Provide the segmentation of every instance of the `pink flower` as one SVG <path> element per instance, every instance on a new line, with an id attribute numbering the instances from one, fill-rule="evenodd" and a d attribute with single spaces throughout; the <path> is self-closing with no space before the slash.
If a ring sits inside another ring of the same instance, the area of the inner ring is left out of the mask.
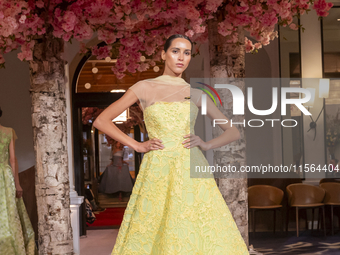
<path id="1" fill-rule="evenodd" d="M 37 2 L 35 3 L 38 8 L 43 8 L 44 6 L 44 2 L 41 0 L 37 0 L 39 1 L 35 1 Z"/>
<path id="2" fill-rule="evenodd" d="M 256 49 L 258 49 L 262 48 L 262 47 L 261 43 L 255 43 L 254 45 Z"/>
<path id="3" fill-rule="evenodd" d="M 293 30 L 297 30 L 299 28 L 295 25 L 297 24 L 292 23 L 288 26 Z"/>
<path id="4" fill-rule="evenodd" d="M 19 20 L 20 23 L 25 23 L 26 17 L 26 15 L 21 15 L 21 16 Z"/>
<path id="5" fill-rule="evenodd" d="M 223 22 L 218 23 L 218 31 L 222 36 L 226 36 L 231 34 L 232 32 L 233 27 L 229 22 L 225 21 Z"/>
<path id="6" fill-rule="evenodd" d="M 186 36 L 191 37 L 195 34 L 193 30 L 188 30 L 185 34 Z"/>
<path id="7" fill-rule="evenodd" d="M 254 50 L 255 47 L 251 41 L 246 37 L 245 38 L 245 51 L 248 53 Z"/>
<path id="8" fill-rule="evenodd" d="M 84 54 L 86 54 L 88 51 L 86 47 L 86 44 L 82 42 L 80 44 L 80 49 L 79 53 Z"/>
<path id="9" fill-rule="evenodd" d="M 62 27 L 66 32 L 69 32 L 73 30 L 76 24 L 77 18 L 75 14 L 71 11 L 66 11 L 63 17 L 64 24 L 63 22 Z"/>
<path id="10" fill-rule="evenodd" d="M 33 41 L 26 43 L 23 45 L 21 47 L 22 52 L 17 55 L 20 60 L 22 61 L 27 60 L 25 61 L 33 60 L 33 54 L 32 50 L 34 46 L 35 42 L 36 41 Z"/>
<path id="11" fill-rule="evenodd" d="M 204 33 L 206 28 L 206 26 L 200 25 L 195 25 L 193 28 L 195 33 Z"/>
<path id="12" fill-rule="evenodd" d="M 98 48 L 98 46 L 96 46 L 92 47 L 92 54 L 98 57 L 96 58 L 98 59 L 103 59 L 110 55 L 110 50 L 111 52 L 112 47 L 110 44 L 109 46 L 105 46 Z"/>

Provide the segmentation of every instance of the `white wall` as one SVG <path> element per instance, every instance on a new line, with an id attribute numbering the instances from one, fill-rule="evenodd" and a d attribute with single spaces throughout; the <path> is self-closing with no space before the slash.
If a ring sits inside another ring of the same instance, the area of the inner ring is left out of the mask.
<path id="1" fill-rule="evenodd" d="M 31 101 L 29 92 L 30 86 L 29 68 L 27 62 L 22 62 L 17 58 L 17 54 L 21 51 L 14 51 L 5 55 L 6 65 L 5 63 L 6 69 L 0 69 L 0 106 L 3 111 L 3 115 L 0 119 L 0 122 L 3 126 L 12 127 L 15 131 L 18 137 L 16 144 L 16 155 L 18 160 L 19 172 L 21 172 L 35 165 L 35 157 L 33 145 L 33 134 L 31 116 Z"/>

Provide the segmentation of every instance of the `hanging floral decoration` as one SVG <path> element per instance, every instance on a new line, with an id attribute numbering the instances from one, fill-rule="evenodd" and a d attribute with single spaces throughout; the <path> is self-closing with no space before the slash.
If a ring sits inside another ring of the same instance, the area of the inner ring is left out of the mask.
<path id="1" fill-rule="evenodd" d="M 184 34 L 190 37 L 194 43 L 201 45 L 207 41 L 209 33 L 209 23 L 213 18 L 218 20 L 217 32 L 225 38 L 226 42 L 236 44 L 244 44 L 246 52 L 256 52 L 263 46 L 267 45 L 277 37 L 276 24 L 293 30 L 304 29 L 302 26 L 293 22 L 294 17 L 300 18 L 302 14 L 314 9 L 319 17 L 326 17 L 333 4 L 324 0 L 286 0 L 282 1 L 272 0 L 237 0 L 233 1 L 219 0 L 146 0 L 140 1 L 122 0 L 118 1 L 110 0 L 45 0 L 0 0 L 0 67 L 4 67 L 5 61 L 3 55 L 19 48 L 22 50 L 17 55 L 20 60 L 32 61 L 35 39 L 42 37 L 62 38 L 65 42 L 69 42 L 73 39 L 79 41 L 81 47 L 79 53 L 85 53 L 89 51 L 99 59 L 103 59 L 111 55 L 116 57 L 117 61 L 112 68 L 113 73 L 120 79 L 128 73 L 142 72 L 155 65 L 157 61 L 161 60 L 161 50 L 167 38 L 173 34 Z M 104 41 L 107 45 L 100 48 L 96 46 L 87 47 L 85 41 L 92 38 L 95 32 L 99 41 Z M 244 41 L 239 41 L 238 27 L 242 27 L 255 40 L 255 44 L 249 38 L 245 37 Z M 145 61 L 141 61 L 141 56 L 149 56 Z M 199 50 L 193 53 L 193 55 L 199 54 Z"/>
<path id="2" fill-rule="evenodd" d="M 83 125 L 92 125 L 92 124 L 94 121 L 100 114 L 104 109 L 101 109 L 97 107 L 85 107 L 83 108 L 82 109 L 82 121 Z"/>
<path id="3" fill-rule="evenodd" d="M 326 115 L 326 123 L 327 129 L 326 138 L 327 148 L 328 146 L 330 151 L 334 151 L 335 146 L 339 143 L 340 139 L 340 123 L 339 114 L 337 114 L 336 117 L 332 118 L 332 115 Z"/>
<path id="4" fill-rule="evenodd" d="M 135 126 L 139 126 L 142 133 L 146 134 L 146 130 L 144 124 L 143 117 L 143 113 L 139 106 L 130 106 L 129 108 L 129 112 L 130 118 L 126 121 L 122 123 L 118 124 L 115 124 L 120 130 L 126 134 L 130 133 L 131 129 Z M 82 108 L 82 121 L 83 125 L 92 125 L 95 120 L 100 114 L 104 109 L 101 109 L 97 107 L 84 107 L 86 108 Z M 115 140 L 112 139 L 112 138 L 105 134 L 105 138 L 106 138 L 108 142 L 107 145 L 110 146 L 114 144 Z"/>

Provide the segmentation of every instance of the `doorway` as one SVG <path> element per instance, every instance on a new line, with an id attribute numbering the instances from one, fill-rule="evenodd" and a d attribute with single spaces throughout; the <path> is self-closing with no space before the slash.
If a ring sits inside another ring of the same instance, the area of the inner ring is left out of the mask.
<path id="1" fill-rule="evenodd" d="M 113 152 L 115 142 L 109 137 L 92 127 L 92 123 L 99 114 L 104 109 L 124 95 L 128 88 L 140 80 L 158 77 L 164 68 L 164 64 L 156 63 L 160 68 L 150 68 L 143 72 L 130 73 L 119 80 L 113 73 L 111 69 L 116 60 L 99 60 L 89 52 L 80 62 L 76 69 L 72 83 L 72 113 L 74 156 L 75 188 L 78 194 L 85 197 L 89 195 L 89 188 L 94 201 L 88 205 L 94 207 L 98 206 L 100 210 L 103 209 L 120 207 L 125 209 L 131 193 L 127 191 L 121 194 L 122 199 L 120 199 L 120 192 L 108 193 L 100 192 L 100 186 L 102 180 L 109 168 L 117 169 L 111 166 L 116 164 L 113 154 L 118 152 Z M 131 119 L 125 119 L 124 123 L 114 122 L 125 133 L 137 141 L 141 142 L 147 139 L 147 134 L 144 124 L 142 111 L 138 105 L 134 104 L 127 109 L 127 112 L 131 113 Z M 124 168 L 128 167 L 127 171 L 130 175 L 133 182 L 138 175 L 138 171 L 142 160 L 143 154 L 136 152 L 126 146 L 122 146 L 122 161 L 125 161 Z M 80 208 L 80 235 L 86 235 L 87 223 L 87 213 L 86 202 Z M 131 120 L 138 114 L 139 122 Z M 104 44 L 99 44 L 98 47 L 104 46 Z M 130 125 L 126 124 L 130 121 Z"/>

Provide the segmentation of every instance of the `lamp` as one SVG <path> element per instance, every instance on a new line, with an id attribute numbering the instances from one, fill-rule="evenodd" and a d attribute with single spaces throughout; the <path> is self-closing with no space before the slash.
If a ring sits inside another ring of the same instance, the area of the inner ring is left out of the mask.
<path id="1" fill-rule="evenodd" d="M 310 124 L 310 127 L 308 131 L 307 131 L 308 133 L 311 129 L 315 129 L 315 133 L 313 141 L 315 140 L 316 136 L 316 128 L 317 124 L 316 123 L 319 118 L 321 114 L 324 109 L 325 103 L 325 98 L 328 98 L 329 96 L 329 86 L 330 80 L 328 79 L 320 79 L 319 84 L 319 98 L 323 98 L 323 106 L 316 120 L 314 121 L 311 115 L 309 115 L 312 121 Z M 309 88 L 307 89 L 310 90 L 312 95 L 312 99 L 306 104 L 304 105 L 308 106 L 308 111 L 310 106 L 311 107 L 312 107 L 314 103 L 315 93 L 315 89 Z"/>

